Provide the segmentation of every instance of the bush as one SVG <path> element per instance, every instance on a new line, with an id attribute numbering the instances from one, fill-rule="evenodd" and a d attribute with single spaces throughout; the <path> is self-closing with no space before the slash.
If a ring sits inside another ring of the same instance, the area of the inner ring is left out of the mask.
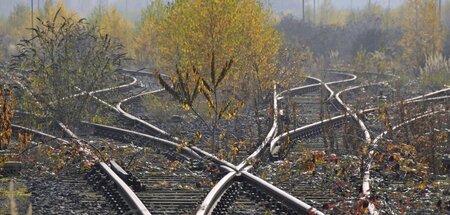
<path id="1" fill-rule="evenodd" d="M 21 41 L 17 46 L 18 55 L 14 57 L 10 66 L 10 71 L 15 71 L 26 79 L 25 83 L 47 114 L 67 124 L 78 121 L 88 113 L 88 106 L 90 98 L 87 94 L 75 97 L 71 96 L 82 91 L 90 91 L 108 86 L 115 80 L 116 70 L 120 68 L 125 58 L 123 46 L 106 35 L 100 34 L 97 28 L 84 20 L 71 17 L 63 17 L 58 11 L 55 16 L 46 20 L 38 19 L 38 23 L 32 31 L 34 36 L 30 39 Z"/>

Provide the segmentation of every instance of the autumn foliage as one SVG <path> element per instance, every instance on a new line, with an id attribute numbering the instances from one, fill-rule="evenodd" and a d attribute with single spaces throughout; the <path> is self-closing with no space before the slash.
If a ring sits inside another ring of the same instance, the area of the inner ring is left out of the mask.
<path id="1" fill-rule="evenodd" d="M 15 101 L 13 97 L 13 90 L 11 89 L 0 89 L 0 105 L 1 110 L 0 115 L 1 119 L 0 124 L 0 150 L 5 149 L 7 148 L 10 143 L 12 135 L 12 119 L 14 116 Z"/>

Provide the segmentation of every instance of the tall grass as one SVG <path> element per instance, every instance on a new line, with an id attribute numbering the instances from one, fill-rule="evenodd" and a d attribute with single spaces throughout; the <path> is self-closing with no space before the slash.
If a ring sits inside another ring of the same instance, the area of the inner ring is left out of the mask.
<path id="1" fill-rule="evenodd" d="M 423 87 L 440 87 L 444 85 L 450 85 L 450 59 L 445 58 L 442 54 L 435 54 L 427 57 L 425 66 L 419 70 L 420 71 Z"/>

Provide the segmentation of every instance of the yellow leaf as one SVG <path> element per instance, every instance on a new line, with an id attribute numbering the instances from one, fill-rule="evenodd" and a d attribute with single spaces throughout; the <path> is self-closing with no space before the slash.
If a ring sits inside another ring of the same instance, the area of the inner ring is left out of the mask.
<path id="1" fill-rule="evenodd" d="M 182 103 L 182 108 L 185 110 L 190 110 L 190 106 L 188 104 L 184 103 L 183 105 Z"/>
<path id="2" fill-rule="evenodd" d="M 398 162 L 399 160 L 400 162 L 401 157 L 399 153 L 393 153 L 392 156 L 393 159 Z"/>
<path id="3" fill-rule="evenodd" d="M 424 182 L 417 184 L 417 186 L 416 187 L 421 190 L 424 190 L 427 186 L 425 182 Z"/>
<path id="4" fill-rule="evenodd" d="M 237 155 L 239 151 L 240 150 L 236 147 L 233 147 L 232 150 L 233 151 L 233 155 Z"/>
<path id="5" fill-rule="evenodd" d="M 368 146 L 367 148 L 366 146 L 362 148 L 362 153 L 366 154 L 367 152 L 368 154 Z"/>

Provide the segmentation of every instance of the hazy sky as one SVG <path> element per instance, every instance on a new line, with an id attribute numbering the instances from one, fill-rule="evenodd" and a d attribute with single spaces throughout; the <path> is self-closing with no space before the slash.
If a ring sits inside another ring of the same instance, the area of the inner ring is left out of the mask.
<path id="1" fill-rule="evenodd" d="M 302 7 L 302 0 L 269 0 L 271 5 L 276 12 L 293 13 L 297 15 L 301 15 Z M 368 6 L 369 0 L 331 0 L 332 4 L 337 8 L 350 9 L 358 9 L 363 8 Z M 389 6 L 396 7 L 402 4 L 406 0 L 370 0 L 371 4 L 374 5 L 378 5 L 386 8 Z M 305 5 L 313 6 L 314 1 L 318 9 L 324 0 L 305 0 Z"/>
<path id="2" fill-rule="evenodd" d="M 64 0 L 65 4 L 70 8 L 74 9 L 83 16 L 87 16 L 95 6 L 96 7 L 100 2 L 104 5 L 113 5 L 119 8 L 119 10 L 127 14 L 129 17 L 134 19 L 139 16 L 141 10 L 153 0 Z M 269 0 L 275 12 L 286 12 L 300 14 L 301 8 L 301 0 Z M 331 0 L 334 5 L 338 8 L 345 8 L 349 9 L 353 7 L 354 9 L 363 7 L 368 5 L 369 0 Z M 7 16 L 16 4 L 20 3 L 30 5 L 31 0 L 0 0 L 0 16 Z M 386 7 L 390 4 L 393 7 L 400 5 L 405 0 L 371 0 L 372 4 L 380 5 Z M 44 0 L 34 0 L 34 6 L 36 9 L 38 5 L 42 7 Z M 305 0 L 305 4 L 309 4 L 312 5 L 314 0 Z M 324 1 L 322 0 L 315 0 L 317 7 Z"/>
<path id="3" fill-rule="evenodd" d="M 331 0 L 334 6 L 338 7 L 339 8 L 360 8 L 367 6 L 369 2 L 369 0 Z M 303 0 L 270 0 L 270 3 L 275 7 L 277 8 L 274 9 L 286 9 L 291 7 L 295 7 L 301 9 L 302 1 Z M 371 0 L 371 4 L 375 4 L 387 7 L 389 4 L 394 7 L 400 5 L 405 0 Z M 312 5 L 314 1 L 314 0 L 305 0 L 305 4 L 309 4 Z M 324 0 L 315 0 L 316 5 L 320 5 L 323 1 Z"/>

